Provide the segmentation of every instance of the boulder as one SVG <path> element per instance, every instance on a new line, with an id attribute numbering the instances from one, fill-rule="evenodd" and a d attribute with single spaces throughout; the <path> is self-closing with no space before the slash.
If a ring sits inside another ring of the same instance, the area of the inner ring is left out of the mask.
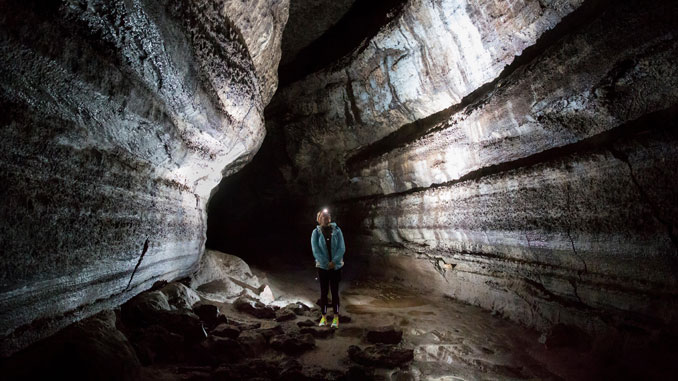
<path id="1" fill-rule="evenodd" d="M 255 357 L 259 355 L 266 349 L 267 345 L 267 340 L 265 336 L 259 332 L 253 331 L 245 331 L 240 334 L 237 340 L 241 345 L 242 350 L 244 355 L 248 357 Z"/>
<path id="2" fill-rule="evenodd" d="M 121 316 L 126 325 L 133 327 L 138 326 L 145 326 L 156 323 L 160 314 L 171 310 L 167 296 L 159 290 L 145 292 L 138 295 L 121 306 Z"/>
<path id="3" fill-rule="evenodd" d="M 218 325 L 211 331 L 210 330 L 210 334 L 215 336 L 224 337 L 235 339 L 240 335 L 241 329 L 235 325 L 222 323 Z"/>
<path id="4" fill-rule="evenodd" d="M 290 303 L 283 308 L 287 309 L 292 310 L 295 314 L 300 316 L 305 314 L 305 312 L 310 310 L 310 307 L 306 306 L 304 303 L 300 302 L 295 302 L 297 303 Z"/>
<path id="5" fill-rule="evenodd" d="M 297 314 L 296 314 L 292 308 L 285 307 L 276 311 L 275 312 L 275 320 L 279 322 L 287 321 L 296 319 Z"/>
<path id="6" fill-rule="evenodd" d="M 181 311 L 168 311 L 158 315 L 159 320 L 158 323 L 172 332 L 182 335 L 186 343 L 190 345 L 191 344 L 198 343 L 207 338 L 207 334 L 198 316 L 191 312 Z"/>
<path id="7" fill-rule="evenodd" d="M 166 285 L 159 290 L 166 295 L 169 305 L 177 309 L 191 310 L 193 305 L 199 302 L 200 298 L 194 290 L 179 282 L 173 282 Z"/>
<path id="8" fill-rule="evenodd" d="M 206 343 L 211 355 L 215 357 L 223 360 L 225 357 L 231 360 L 237 359 L 243 357 L 243 348 L 240 342 L 236 340 L 230 338 L 214 336 L 210 336 Z"/>
<path id="9" fill-rule="evenodd" d="M 259 328 L 255 330 L 256 332 L 260 333 L 265 337 L 267 341 L 271 339 L 271 337 L 285 333 L 284 332 L 282 327 L 280 324 L 276 324 L 272 326 L 265 328 Z"/>
<path id="10" fill-rule="evenodd" d="M 241 312 L 246 313 L 255 317 L 263 319 L 272 319 L 276 317 L 275 310 L 272 308 L 267 306 L 260 302 L 241 297 L 234 301 L 233 305 L 236 310 Z"/>
<path id="11" fill-rule="evenodd" d="M 321 381 L 342 380 L 346 380 L 346 373 L 338 370 L 330 369 L 325 369 L 319 366 L 313 365 L 304 368 L 302 372 L 303 377 L 302 379 L 310 381 Z"/>
<path id="12" fill-rule="evenodd" d="M 200 318 L 190 310 L 182 308 L 178 309 L 170 304 L 167 296 L 161 289 L 140 294 L 126 303 L 121 308 L 121 316 L 125 325 L 133 329 L 142 329 L 151 325 L 159 325 L 172 332 L 182 335 L 187 343 L 194 343 L 199 342 L 207 337 Z M 173 283 L 165 287 L 170 287 L 170 290 L 182 290 L 178 283 Z M 179 305 L 188 299 L 174 297 L 174 301 L 182 301 Z"/>
<path id="13" fill-rule="evenodd" d="M 374 380 L 374 368 L 361 366 L 361 365 L 352 364 L 349 367 L 346 377 L 347 380 Z"/>
<path id="14" fill-rule="evenodd" d="M 262 326 L 260 322 L 241 322 L 230 319 L 228 321 L 232 324 L 238 327 L 242 331 L 249 330 L 258 329 Z"/>
<path id="15" fill-rule="evenodd" d="M 303 367 L 301 363 L 297 360 L 292 358 L 286 358 L 280 362 L 279 366 L 280 366 L 278 375 L 280 380 L 288 381 L 292 381 L 301 380 L 304 378 L 302 371 Z"/>
<path id="16" fill-rule="evenodd" d="M 177 362 L 181 360 L 181 354 L 184 350 L 184 340 L 183 336 L 172 332 L 159 325 L 153 325 L 138 330 L 132 339 L 133 346 L 139 359 L 143 365 L 149 365 L 154 363 L 173 362 Z"/>
<path id="17" fill-rule="evenodd" d="M 260 380 L 281 379 L 292 380 L 292 378 L 280 377 L 291 369 L 301 369 L 301 365 L 296 360 L 292 360 L 297 366 L 290 367 L 288 364 L 289 360 L 276 361 L 276 360 L 247 359 L 239 363 L 222 363 L 212 374 L 212 379 L 217 380 Z M 295 381 L 301 378 L 294 378 Z"/>
<path id="18" fill-rule="evenodd" d="M 323 339 L 333 336 L 335 329 L 334 329 L 327 327 L 304 327 L 300 329 L 300 333 L 307 333 L 313 335 L 314 338 Z"/>
<path id="19" fill-rule="evenodd" d="M 349 358 L 353 361 L 361 365 L 385 368 L 394 368 L 405 364 L 413 360 L 414 354 L 412 349 L 405 349 L 392 345 L 378 344 L 378 345 L 365 348 L 364 350 L 355 345 L 351 345 L 348 350 Z"/>
<path id="20" fill-rule="evenodd" d="M 0 373 L 3 379 L 9 380 L 54 379 L 73 380 L 123 380 L 136 378 L 140 369 L 140 362 L 133 347 L 125 336 L 116 327 L 115 312 L 106 310 L 94 316 L 73 324 L 49 338 L 36 343 L 6 359 L 0 363 Z"/>
<path id="21" fill-rule="evenodd" d="M 393 326 L 385 326 L 370 330 L 367 332 L 366 337 L 367 341 L 371 343 L 397 344 L 402 340 L 403 331 Z"/>
<path id="22" fill-rule="evenodd" d="M 313 335 L 307 333 L 303 334 L 291 333 L 293 334 L 284 334 L 273 336 L 270 340 L 271 347 L 289 355 L 297 355 L 301 353 L 315 348 L 315 340 Z"/>
<path id="23" fill-rule="evenodd" d="M 306 320 L 297 322 L 297 324 L 300 328 L 303 327 L 313 327 L 317 325 L 318 324 L 309 319 Z"/>
<path id="24" fill-rule="evenodd" d="M 218 307 L 210 304 L 201 304 L 203 305 L 196 306 L 193 311 L 207 327 L 215 327 L 217 324 L 219 315 L 219 311 Z"/>
<path id="25" fill-rule="evenodd" d="M 240 258 L 236 256 L 213 250 L 206 250 L 200 262 L 199 269 L 192 275 L 190 286 L 197 289 L 201 286 L 216 281 L 221 281 L 225 283 L 234 283 L 238 285 L 240 289 L 247 288 L 254 290 L 258 289 L 262 286 L 259 279 L 253 274 L 248 264 Z"/>

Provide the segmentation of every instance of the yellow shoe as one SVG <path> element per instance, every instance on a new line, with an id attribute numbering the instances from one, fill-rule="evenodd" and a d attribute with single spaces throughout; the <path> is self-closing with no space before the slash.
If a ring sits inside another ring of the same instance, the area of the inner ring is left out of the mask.
<path id="1" fill-rule="evenodd" d="M 327 324 L 326 316 L 324 314 L 321 318 L 320 323 L 319 321 L 319 326 L 326 326 Z"/>
<path id="2" fill-rule="evenodd" d="M 339 322 L 339 317 L 336 315 L 335 315 L 332 322 L 331 327 L 334 328 L 338 328 Z"/>

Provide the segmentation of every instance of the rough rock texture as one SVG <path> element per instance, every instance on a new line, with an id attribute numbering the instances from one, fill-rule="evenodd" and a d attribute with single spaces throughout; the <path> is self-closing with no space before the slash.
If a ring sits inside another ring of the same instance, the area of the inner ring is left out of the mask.
<path id="1" fill-rule="evenodd" d="M 401 348 L 391 345 L 380 344 L 375 346 L 370 346 L 363 349 L 356 346 L 349 347 L 348 352 L 351 360 L 362 365 L 379 367 L 394 368 L 406 364 L 414 359 L 414 354 L 412 349 Z"/>
<path id="2" fill-rule="evenodd" d="M 141 365 L 134 349 L 125 335 L 116 328 L 116 314 L 112 311 L 108 310 L 72 325 L 46 340 L 37 343 L 19 352 L 0 366 L 4 378 L 12 380 L 41 379 L 52 378 L 82 380 L 92 379 L 103 380 L 127 380 L 136 378 Z"/>
<path id="3" fill-rule="evenodd" d="M 677 254 L 675 170 L 676 166 L 677 48 L 675 23 L 676 7 L 661 3 L 648 7 L 638 2 L 625 2 L 611 6 L 588 25 L 564 37 L 538 57 L 500 81 L 482 97 L 435 126 L 420 139 L 382 147 L 353 162 L 359 194 L 392 194 L 359 200 L 360 222 L 379 242 L 397 245 L 388 251 L 425 258 L 449 285 L 448 294 L 499 312 L 524 323 L 541 328 L 560 322 L 582 326 L 591 331 L 630 325 L 643 330 L 676 325 Z"/>
<path id="4" fill-rule="evenodd" d="M 401 342 L 403 334 L 402 330 L 396 327 L 392 326 L 387 326 L 383 327 L 379 327 L 375 329 L 368 331 L 365 338 L 368 342 L 373 343 L 393 344 L 397 344 Z"/>
<path id="5" fill-rule="evenodd" d="M 273 336 L 270 340 L 270 345 L 275 349 L 288 354 L 296 354 L 315 348 L 315 342 L 314 335 L 307 333 L 301 333 L 299 334 L 285 334 Z"/>
<path id="6" fill-rule="evenodd" d="M 248 264 L 239 257 L 213 250 L 206 250 L 201 259 L 198 269 L 190 278 L 191 287 L 195 287 L 203 298 L 216 302 L 232 302 L 242 296 L 247 296 L 269 304 L 274 298 L 269 287 L 261 282 L 259 278 L 253 274 Z"/>
<path id="7" fill-rule="evenodd" d="M 71 322 L 127 300 L 159 279 L 173 279 L 190 274 L 196 268 L 205 240 L 205 203 L 221 176 L 236 171 L 255 154 L 264 137 L 263 109 L 274 89 L 281 30 L 287 17 L 287 1 L 259 1 L 255 10 L 237 1 L 204 1 L 144 0 L 129 2 L 120 0 L 103 2 L 71 1 L 67 2 L 5 1 L 0 12 L 0 102 L 1 106 L 0 192 L 3 202 L 0 212 L 3 254 L 0 263 L 0 311 L 1 353 L 8 353 Z"/>
<path id="8" fill-rule="evenodd" d="M 4 379 L 50 379 L 55 377 L 77 380 L 105 379 L 120 380 L 255 380 L 435 380 L 453 377 L 460 379 L 540 380 L 669 379 L 677 373 L 675 336 L 657 334 L 650 345 L 636 345 L 641 334 L 616 341 L 593 337 L 576 327 L 559 324 L 539 337 L 539 333 L 478 308 L 435 293 L 422 294 L 419 290 L 374 279 L 347 283 L 343 308 L 354 311 L 358 315 L 352 328 L 297 328 L 293 322 L 280 324 L 242 316 L 227 303 L 220 305 L 222 320 L 236 322 L 235 318 L 241 319 L 237 326 L 222 324 L 196 342 L 180 332 L 185 328 L 159 316 L 157 307 L 172 308 L 156 290 L 145 292 L 122 306 L 122 313 L 106 311 L 72 325 L 52 336 L 0 361 L 0 372 Z M 402 345 L 378 345 L 365 348 L 365 333 L 382 324 L 402 335 Z M 144 306 L 156 317 L 149 325 L 137 319 L 126 319 L 125 311 L 129 305 Z M 313 279 L 299 276 L 286 281 L 272 274 L 268 274 L 274 282 L 292 282 L 315 286 Z M 314 287 L 302 287 L 305 300 L 316 293 Z M 307 270 L 300 266 L 292 271 L 298 276 Z M 190 310 L 176 310 L 176 312 L 190 316 Z M 144 300 L 158 303 L 136 303 Z"/>
<path id="9" fill-rule="evenodd" d="M 222 11 L 240 32 L 248 49 L 260 82 L 260 94 L 264 104 L 268 103 L 276 90 L 278 81 L 277 72 L 282 53 L 281 48 L 283 30 L 286 26 L 291 5 L 289 0 L 257 0 L 244 2 L 240 0 L 224 0 Z M 221 6 L 220 2 L 216 2 L 214 8 Z"/>
<path id="10" fill-rule="evenodd" d="M 223 337 L 227 337 L 233 339 L 237 338 L 240 333 L 241 333 L 241 329 L 234 325 L 224 324 L 219 325 L 212 330 L 210 334 L 217 336 Z"/>
<path id="11" fill-rule="evenodd" d="M 351 56 L 280 90 L 267 111 L 267 127 L 278 130 L 286 147 L 287 160 L 276 163 L 294 201 L 303 195 L 308 201 L 306 220 L 321 203 L 329 203 L 347 238 L 347 269 L 359 254 L 370 254 L 360 271 L 395 276 L 394 280 L 433 289 L 543 330 L 559 323 L 592 332 L 678 332 L 678 280 L 677 185 L 678 55 L 678 5 L 670 1 L 561 1 L 473 2 L 445 0 L 433 2 L 410 1 L 402 14 Z"/>
<path id="12" fill-rule="evenodd" d="M 242 297 L 235 300 L 233 304 L 235 309 L 241 312 L 249 314 L 249 315 L 264 319 L 272 319 L 276 318 L 276 311 L 272 308 L 258 301 L 255 301 L 248 298 Z"/>
<path id="13" fill-rule="evenodd" d="M 313 74 L 280 90 L 272 102 L 270 114 L 278 116 L 271 124 L 284 126 L 288 152 L 295 165 L 295 185 L 314 194 L 322 191 L 333 192 L 343 188 L 343 183 L 319 180 L 318 172 L 331 178 L 342 173 L 341 159 L 346 152 L 374 142 L 394 131 L 403 124 L 410 123 L 451 106 L 485 83 L 492 80 L 527 47 L 533 44 L 544 31 L 555 26 L 562 18 L 583 2 L 579 0 L 551 2 L 543 6 L 536 0 L 523 0 L 510 2 L 449 0 L 431 2 L 418 0 L 408 2 L 400 16 L 387 25 L 364 47 L 356 51 L 345 66 L 337 65 Z"/>

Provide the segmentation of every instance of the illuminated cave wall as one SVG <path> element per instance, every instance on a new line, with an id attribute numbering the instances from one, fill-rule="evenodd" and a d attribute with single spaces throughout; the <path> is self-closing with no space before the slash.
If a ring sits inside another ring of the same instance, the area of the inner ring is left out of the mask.
<path id="1" fill-rule="evenodd" d="M 347 237 L 347 264 L 368 275 L 431 289 L 490 310 L 540 330 L 557 323 L 574 324 L 592 332 L 626 329 L 647 332 L 676 325 L 678 273 L 676 111 L 678 105 L 677 4 L 670 1 L 481 1 L 409 1 L 386 25 L 343 58 L 280 89 L 265 112 L 271 145 L 270 161 L 255 162 L 253 172 L 286 185 L 276 194 L 288 196 L 297 212 L 274 216 L 279 226 L 300 228 L 287 236 L 308 236 L 316 208 L 328 204 Z M 250 205 L 266 201 L 275 192 L 260 185 L 251 188 Z M 257 227 L 244 219 L 230 219 L 230 225 Z M 311 255 L 300 249 L 301 260 Z M 230 204 L 235 211 L 240 200 Z"/>
<path id="2" fill-rule="evenodd" d="M 0 224 L 3 253 L 0 262 L 0 325 L 2 354 L 9 353 L 78 319 L 122 303 L 159 280 L 171 280 L 190 274 L 196 267 L 204 250 L 207 199 L 222 177 L 241 168 L 259 149 L 265 134 L 263 110 L 276 88 L 281 35 L 287 18 L 288 0 L 269 0 L 246 5 L 238 1 L 144 1 L 88 1 L 4 1 L 0 7 L 0 94 L 1 114 L 0 185 L 2 202 Z"/>

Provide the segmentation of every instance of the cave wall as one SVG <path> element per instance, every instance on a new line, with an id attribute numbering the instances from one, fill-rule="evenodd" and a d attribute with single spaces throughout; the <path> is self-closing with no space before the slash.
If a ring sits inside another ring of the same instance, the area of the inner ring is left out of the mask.
<path id="1" fill-rule="evenodd" d="M 289 153 L 300 173 L 293 181 L 299 188 L 308 189 L 312 195 L 324 189 L 335 181 L 316 184 L 318 170 L 329 176 L 342 175 L 339 162 L 344 155 L 383 138 L 408 123 L 412 123 L 456 104 L 483 84 L 496 78 L 509 63 L 526 48 L 535 43 L 538 37 L 581 4 L 582 0 L 554 1 L 544 6 L 538 1 L 491 2 L 447 1 L 409 1 L 398 17 L 383 27 L 378 34 L 354 51 L 346 63 L 340 62 L 283 88 L 277 93 L 267 113 L 279 115 L 269 123 L 284 126 Z M 342 183 L 334 186 L 332 192 L 346 189 Z"/>
<path id="2" fill-rule="evenodd" d="M 170 280 L 188 275 L 196 268 L 204 249 L 207 199 L 224 174 L 234 173 L 253 157 L 265 136 L 263 110 L 276 88 L 281 36 L 288 13 L 288 0 L 268 0 L 245 4 L 239 1 L 181 1 L 167 0 L 73 1 L 5 1 L 0 4 L 0 100 L 1 108 L 0 173 L 2 258 L 0 262 L 0 352 L 6 355 L 78 319 L 122 303 L 159 280 Z"/>
<path id="3" fill-rule="evenodd" d="M 402 14 L 383 27 L 376 36 L 333 65 L 280 89 L 267 110 L 267 127 L 282 130 L 289 160 L 278 167 L 292 193 L 309 197 L 308 213 L 331 197 L 335 215 L 347 233 L 347 265 L 355 254 L 383 275 L 389 267 L 397 279 L 430 287 L 542 330 L 556 323 L 574 324 L 593 332 L 620 330 L 655 333 L 664 327 L 676 332 L 678 303 L 676 207 L 678 199 L 676 178 L 677 62 L 678 5 L 670 1 L 479 1 L 409 1 Z"/>

